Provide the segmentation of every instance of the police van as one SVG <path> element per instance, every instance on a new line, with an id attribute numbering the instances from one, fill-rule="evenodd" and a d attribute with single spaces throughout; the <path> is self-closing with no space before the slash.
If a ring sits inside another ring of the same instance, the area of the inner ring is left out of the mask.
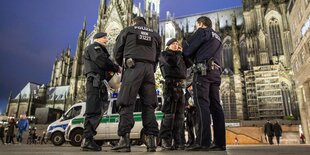
<path id="1" fill-rule="evenodd" d="M 66 127 L 67 127 L 70 121 L 76 117 L 80 117 L 84 115 L 85 111 L 85 102 L 81 102 L 83 103 L 77 103 L 75 104 L 66 111 L 61 118 L 50 124 L 47 129 L 46 139 L 49 139 L 55 146 L 59 146 L 63 144 L 65 141 L 64 135 Z"/>
<path id="2" fill-rule="evenodd" d="M 119 137 L 117 133 L 119 120 L 118 107 L 116 104 L 116 98 L 110 99 L 109 105 L 107 110 L 102 117 L 99 125 L 97 128 L 97 133 L 94 139 L 98 145 L 102 145 L 106 142 L 110 142 L 113 146 L 113 142 L 119 141 Z M 83 131 L 84 117 L 80 115 L 74 118 L 70 121 L 68 126 L 65 131 L 65 140 L 69 142 L 72 146 L 80 146 L 83 138 Z M 142 121 L 141 113 L 142 109 L 139 98 L 137 98 L 135 106 L 134 114 L 133 114 L 135 122 L 134 126 L 130 134 L 130 139 L 136 143 L 136 144 L 140 144 L 144 143 L 144 137 Z M 160 96 L 157 97 L 158 103 L 158 107 L 155 112 L 156 119 L 159 126 L 163 117 L 163 113 L 159 109 L 163 102 L 163 98 Z"/>

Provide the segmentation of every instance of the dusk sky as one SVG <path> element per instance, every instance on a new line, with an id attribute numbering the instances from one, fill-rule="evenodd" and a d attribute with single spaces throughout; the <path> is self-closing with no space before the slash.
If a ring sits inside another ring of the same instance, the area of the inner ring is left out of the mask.
<path id="1" fill-rule="evenodd" d="M 60 55 L 62 50 L 70 46 L 72 51 L 71 56 L 73 56 L 75 51 L 78 34 L 82 27 L 85 15 L 87 19 L 87 31 L 90 32 L 96 22 L 98 14 L 98 9 L 100 0 L 1 0 L 0 3 L 0 91 L 0 113 L 4 113 L 6 109 L 7 100 L 11 90 L 14 98 L 19 92 L 28 82 L 32 82 L 40 84 L 47 84 L 50 79 L 53 64 L 56 58 Z M 193 14 L 234 7 L 242 4 L 242 0 L 161 0 L 160 8 L 161 8 L 160 18 L 165 20 L 166 11 L 174 12 L 175 17 Z M 135 3 L 142 2 L 145 0 L 134 0 Z"/>

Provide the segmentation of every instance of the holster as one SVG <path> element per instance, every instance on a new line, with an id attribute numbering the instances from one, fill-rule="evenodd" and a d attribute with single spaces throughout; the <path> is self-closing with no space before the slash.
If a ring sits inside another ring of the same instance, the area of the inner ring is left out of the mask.
<path id="1" fill-rule="evenodd" d="M 98 74 L 92 73 L 88 73 L 87 75 L 87 79 L 90 78 L 94 79 L 93 80 L 92 83 L 93 81 L 93 87 L 99 87 L 100 85 L 100 75 Z"/>
<path id="2" fill-rule="evenodd" d="M 134 68 L 135 66 L 135 61 L 131 58 L 125 58 L 124 61 L 124 66 L 126 69 L 130 68 Z"/>

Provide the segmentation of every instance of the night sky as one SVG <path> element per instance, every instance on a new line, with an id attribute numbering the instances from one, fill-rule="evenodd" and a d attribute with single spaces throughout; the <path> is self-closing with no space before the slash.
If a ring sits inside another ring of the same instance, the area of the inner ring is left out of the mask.
<path id="1" fill-rule="evenodd" d="M 8 97 L 11 91 L 14 98 L 19 92 L 28 82 L 32 82 L 40 84 L 47 84 L 51 76 L 52 67 L 56 57 L 60 56 L 62 50 L 70 46 L 72 51 L 71 56 L 73 56 L 75 51 L 78 34 L 82 27 L 85 15 L 87 19 L 87 29 L 89 33 L 96 23 L 99 4 L 99 0 L 1 0 L 0 3 L 0 90 L 0 113 L 5 112 Z M 241 6 L 241 0 L 161 0 L 161 9 L 160 18 L 165 20 L 166 10 L 174 13 L 175 17 L 205 12 L 238 6 Z M 134 0 L 135 4 L 144 0 Z"/>

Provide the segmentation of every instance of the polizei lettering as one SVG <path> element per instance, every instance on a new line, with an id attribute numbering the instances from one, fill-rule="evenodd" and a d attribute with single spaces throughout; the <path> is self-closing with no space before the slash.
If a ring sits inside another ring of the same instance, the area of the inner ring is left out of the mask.
<path id="1" fill-rule="evenodd" d="M 153 30 L 149 28 L 142 26 L 134 26 L 134 29 L 142 30 L 146 31 L 153 32 Z"/>

